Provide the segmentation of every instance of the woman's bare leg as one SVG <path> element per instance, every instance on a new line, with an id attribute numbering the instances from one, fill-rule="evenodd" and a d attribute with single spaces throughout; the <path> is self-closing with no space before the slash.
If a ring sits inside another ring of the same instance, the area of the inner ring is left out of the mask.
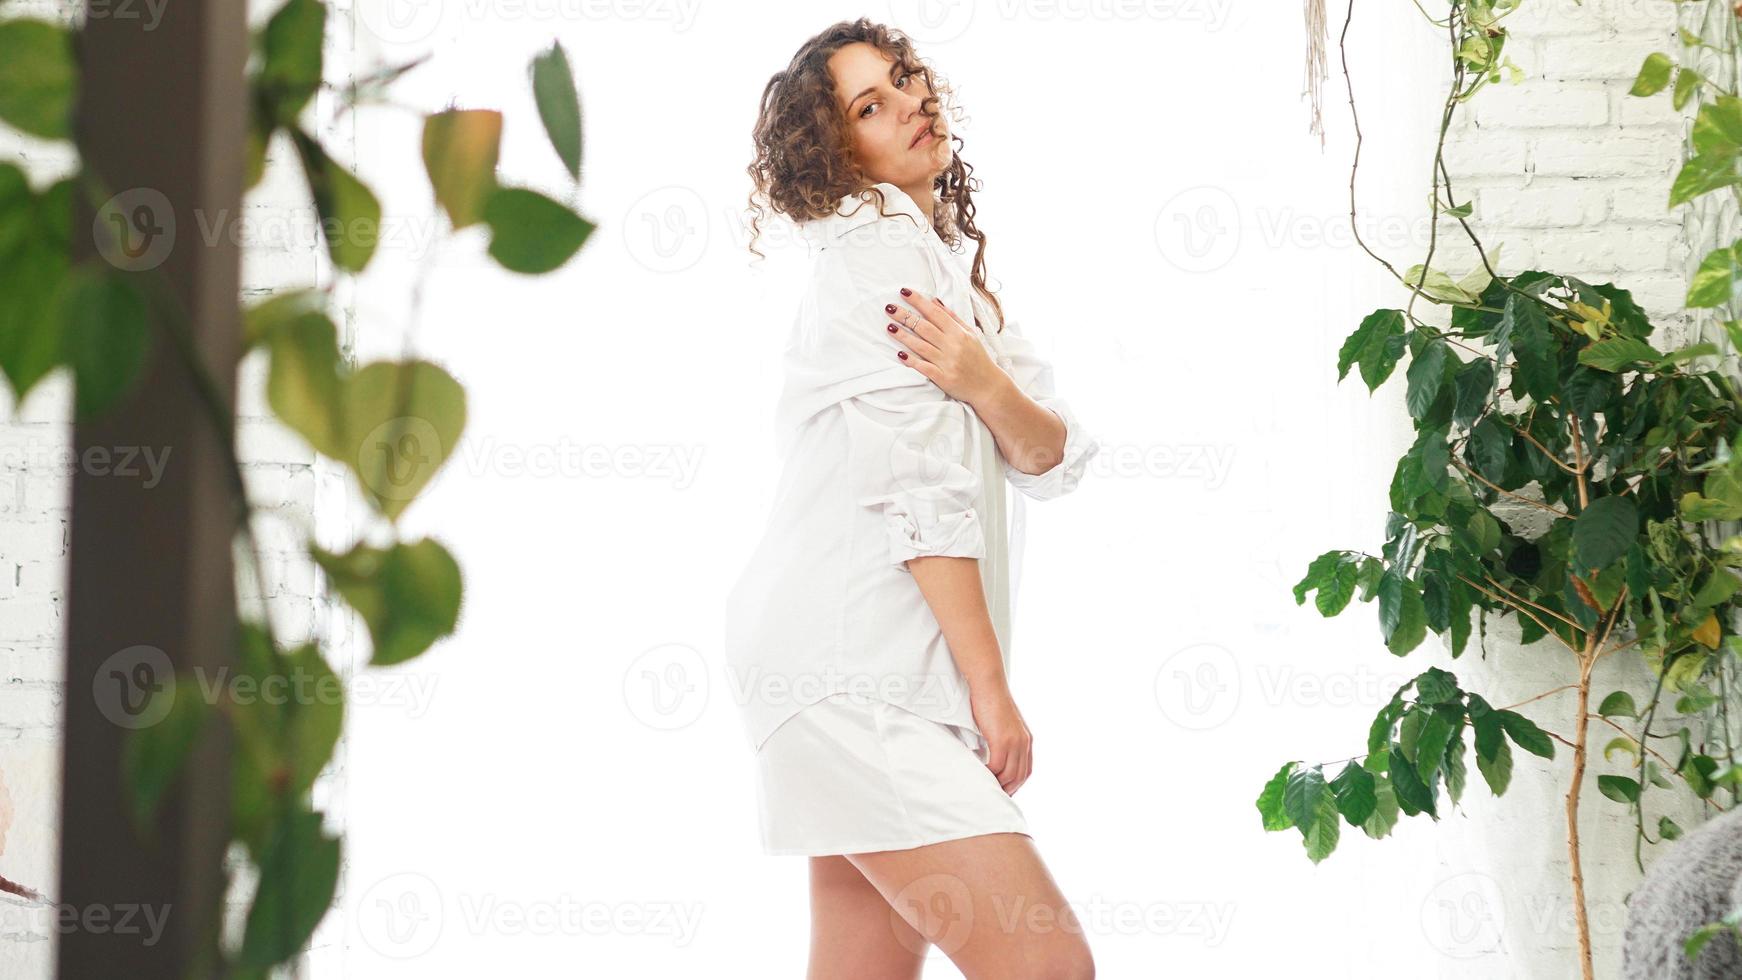
<path id="1" fill-rule="evenodd" d="M 929 943 L 886 903 L 877 889 L 843 856 L 810 857 L 811 919 L 811 946 L 807 980 L 914 980 L 919 977 Z"/>
<path id="2" fill-rule="evenodd" d="M 1092 980 L 1096 971 L 1081 925 L 1045 866 L 1030 837 L 1017 833 L 990 833 L 909 849 L 845 855 L 913 929 L 944 951 L 969 980 Z"/>

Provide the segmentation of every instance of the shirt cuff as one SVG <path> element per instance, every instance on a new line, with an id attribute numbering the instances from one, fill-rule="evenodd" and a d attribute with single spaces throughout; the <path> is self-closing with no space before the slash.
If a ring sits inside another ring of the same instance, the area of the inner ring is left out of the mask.
<path id="1" fill-rule="evenodd" d="M 924 556 L 950 556 L 983 559 L 985 555 L 984 533 L 976 512 L 972 507 L 952 513 L 942 514 L 922 522 L 912 514 L 891 509 L 885 512 L 890 560 L 904 571 L 910 571 L 905 563 L 912 558 Z"/>
<path id="2" fill-rule="evenodd" d="M 1051 468 L 1039 474 L 1024 473 L 1005 461 L 1004 468 L 1009 483 L 1025 495 L 1036 500 L 1050 500 L 1067 494 L 1075 489 L 1084 474 L 1088 461 L 1094 457 L 1101 447 L 1098 441 L 1078 420 L 1066 400 L 1059 397 L 1044 397 L 1035 400 L 1056 414 L 1066 426 L 1066 439 L 1061 460 Z"/>

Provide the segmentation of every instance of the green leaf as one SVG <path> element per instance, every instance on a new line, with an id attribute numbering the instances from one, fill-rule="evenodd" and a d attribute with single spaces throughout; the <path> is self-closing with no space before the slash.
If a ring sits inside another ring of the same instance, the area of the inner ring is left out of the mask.
<path id="1" fill-rule="evenodd" d="M 1672 97 L 1672 107 L 1679 112 L 1692 100 L 1704 78 L 1699 72 L 1688 68 L 1682 68 L 1677 72 Z"/>
<path id="2" fill-rule="evenodd" d="M 1490 480 L 1498 482 L 1503 478 L 1513 436 L 1511 430 L 1501 427 L 1491 416 L 1483 419 L 1472 428 L 1468 446 L 1470 459 L 1478 473 Z"/>
<path id="3" fill-rule="evenodd" d="M 310 554 L 324 570 L 342 597 L 362 616 L 371 634 L 373 647 L 370 664 L 381 666 L 403 663 L 427 651 L 437 639 L 452 633 L 457 623 L 463 592 L 461 570 L 452 556 L 433 539 L 424 539 L 408 544 L 401 543 L 384 550 L 361 545 L 342 555 L 311 547 Z"/>
<path id="4" fill-rule="evenodd" d="M 56 366 L 62 348 L 59 333 L 59 294 L 69 283 L 67 252 L 64 247 L 34 236 L 0 258 L 0 367 L 13 386 L 15 401 L 21 402 L 40 379 Z"/>
<path id="5" fill-rule="evenodd" d="M 572 257 L 594 229 L 594 225 L 556 201 L 532 190 L 520 188 L 501 188 L 489 197 L 484 207 L 484 219 L 493 233 L 488 253 L 507 270 L 528 274 L 541 274 L 558 268 Z"/>
<path id="6" fill-rule="evenodd" d="M 153 826 L 159 806 L 185 764 L 195 740 L 211 713 L 197 683 L 184 683 L 174 674 L 164 678 L 156 678 L 156 687 L 148 686 L 147 700 L 136 718 L 156 720 L 125 733 L 122 752 L 122 768 L 129 790 L 130 815 L 135 832 L 143 840 L 154 840 Z"/>
<path id="7" fill-rule="evenodd" d="M 1420 703 L 1431 705 L 1457 702 L 1462 693 L 1453 674 L 1437 667 L 1432 667 L 1417 677 L 1414 682 Z"/>
<path id="8" fill-rule="evenodd" d="M 340 268 L 353 273 L 361 272 L 367 265 L 375 250 L 381 231 L 381 207 L 373 192 L 345 167 L 332 160 L 315 140 L 299 129 L 290 129 L 290 134 L 299 155 L 333 263 Z"/>
<path id="9" fill-rule="evenodd" d="M 1735 281 L 1742 265 L 1742 252 L 1738 251 L 1739 242 L 1712 250 L 1703 260 L 1691 280 L 1685 302 L 1687 306 L 1695 308 L 1708 308 L 1722 305 L 1731 299 Z"/>
<path id="10" fill-rule="evenodd" d="M 1655 52 L 1646 57 L 1629 92 L 1633 96 L 1649 96 L 1661 91 L 1668 86 L 1674 65 L 1667 55 Z"/>
<path id="11" fill-rule="evenodd" d="M 1283 764 L 1272 778 L 1267 782 L 1256 803 L 1266 831 L 1279 831 L 1293 826 L 1293 822 L 1289 817 L 1283 803 L 1284 791 L 1294 767 L 1298 764 L 1295 760 Z"/>
<path id="12" fill-rule="evenodd" d="M 1640 791 L 1637 781 L 1629 777 L 1614 775 L 1598 775 L 1599 790 L 1607 797 L 1618 802 L 1629 803 L 1637 802 Z"/>
<path id="13" fill-rule="evenodd" d="M 1327 792 L 1316 800 L 1314 818 L 1310 827 L 1303 829 L 1303 842 L 1310 860 L 1316 864 L 1333 852 L 1340 838 L 1340 827 L 1336 798 Z"/>
<path id="14" fill-rule="evenodd" d="M 1627 735 L 1618 735 L 1611 739 L 1603 748 L 1602 755 L 1605 761 L 1614 762 L 1613 753 L 1619 751 L 1625 753 L 1628 758 L 1627 764 L 1637 766 L 1639 759 L 1639 747 L 1637 742 L 1631 737 Z"/>
<path id="15" fill-rule="evenodd" d="M 1359 363 L 1361 376 L 1371 392 L 1387 379 L 1406 348 L 1403 312 L 1399 310 L 1377 310 L 1366 317 L 1358 328 L 1345 341 L 1340 350 L 1338 359 L 1339 381 L 1345 377 L 1349 366 Z"/>
<path id="16" fill-rule="evenodd" d="M 1316 589 L 1315 606 L 1324 618 L 1337 615 L 1347 606 L 1354 594 L 1358 577 L 1358 566 L 1342 551 L 1330 551 L 1320 556 L 1309 566 L 1308 573 L 1293 589 L 1298 605 L 1304 601 L 1306 591 Z"/>
<path id="17" fill-rule="evenodd" d="M 322 831 L 322 814 L 297 808 L 279 821 L 263 854 L 258 857 L 260 878 L 246 921 L 238 966 L 263 969 L 290 959 L 306 943 L 334 900 L 340 861 L 340 841 Z"/>
<path id="18" fill-rule="evenodd" d="M 1492 394 L 1495 378 L 1492 362 L 1487 358 L 1475 358 L 1459 369 L 1454 381 L 1455 394 L 1453 418 L 1458 425 L 1467 426 L 1482 412 Z"/>
<path id="19" fill-rule="evenodd" d="M 1554 335 L 1546 313 L 1536 302 L 1515 293 L 1509 296 L 1502 321 L 1510 321 L 1510 328 L 1503 324 L 1502 329 L 1510 338 L 1516 362 L 1515 379 L 1533 399 L 1544 403 L 1559 392 L 1559 370 L 1556 362 Z"/>
<path id="20" fill-rule="evenodd" d="M 1467 773 L 1464 756 L 1465 746 L 1461 736 L 1462 726 L 1454 731 L 1454 736 L 1447 748 L 1442 763 L 1442 767 L 1449 797 L 1455 803 L 1461 799 L 1466 785 Z"/>
<path id="21" fill-rule="evenodd" d="M 132 389 L 144 366 L 150 343 L 150 327 L 145 300 L 125 276 L 109 267 L 82 265 L 71 272 L 67 288 L 61 293 L 59 310 L 61 350 L 60 360 L 73 368 L 75 381 L 74 402 L 76 419 L 85 421 L 105 412 Z"/>
<path id="22" fill-rule="evenodd" d="M 345 460 L 342 366 L 335 325 L 323 312 L 307 309 L 288 301 L 283 305 L 262 310 L 249 327 L 260 330 L 271 354 L 266 389 L 267 403 L 282 422 L 303 436 L 315 450 L 333 459 Z"/>
<path id="23" fill-rule="evenodd" d="M 1291 773 L 1284 786 L 1283 799 L 1284 811 L 1292 824 L 1306 833 L 1318 817 L 1320 799 L 1330 799 L 1334 805 L 1334 798 L 1323 777 L 1322 768 L 1316 766 L 1301 768 Z"/>
<path id="24" fill-rule="evenodd" d="M 1444 342 L 1436 340 L 1429 342 L 1417 356 L 1413 357 L 1406 373 L 1407 386 L 1406 406 L 1411 418 L 1420 419 L 1425 416 L 1437 397 L 1444 375 L 1444 367 L 1449 348 Z"/>
<path id="25" fill-rule="evenodd" d="M 1477 757 L 1477 766 L 1494 795 L 1503 795 L 1509 784 L 1512 768 L 1512 756 L 1509 744 L 1501 740 L 1492 756 L 1484 757 L 1479 751 Z M 1493 723 L 1497 732 L 1499 724 L 1497 720 Z"/>
<path id="26" fill-rule="evenodd" d="M 1377 805 L 1374 776 L 1371 772 L 1351 761 L 1330 784 L 1335 796 L 1337 809 L 1352 826 L 1362 826 L 1373 813 Z"/>
<path id="27" fill-rule="evenodd" d="M 1398 802 L 1404 813 L 1412 816 L 1424 812 L 1437 820 L 1434 788 L 1425 783 L 1413 764 L 1405 757 L 1400 746 L 1393 744 L 1389 751 L 1388 775 L 1396 793 Z"/>
<path id="28" fill-rule="evenodd" d="M 1418 585 L 1412 580 L 1402 579 L 1400 583 L 1398 614 L 1396 628 L 1386 635 L 1387 649 L 1396 656 L 1404 656 L 1421 643 L 1425 636 L 1426 628 L 1426 612 Z M 1385 590 L 1382 583 L 1381 590 L 1382 598 Z"/>
<path id="29" fill-rule="evenodd" d="M 1742 148 L 1742 99 L 1727 95 L 1719 95 L 1715 100 L 1699 108 L 1690 137 L 1697 153 L 1734 152 Z"/>
<path id="30" fill-rule="evenodd" d="M 46 139 L 61 140 L 71 137 L 71 116 L 76 92 L 77 72 L 70 31 L 59 25 L 36 19 L 13 18 L 0 21 L 0 120 L 25 133 Z"/>
<path id="31" fill-rule="evenodd" d="M 268 21 L 261 35 L 263 62 L 259 77 L 260 93 L 271 113 L 271 123 L 295 130 L 299 116 L 319 87 L 322 75 L 322 47 L 325 35 L 326 5 L 316 0 L 287 0 Z"/>
<path id="32" fill-rule="evenodd" d="M 276 329 L 291 320 L 304 314 L 324 310 L 326 295 L 322 290 L 311 288 L 299 288 L 274 294 L 246 308 L 243 315 L 243 345 L 249 349 L 267 342 Z"/>
<path id="33" fill-rule="evenodd" d="M 1413 764 L 1423 781 L 1430 784 L 1434 781 L 1454 731 L 1454 722 L 1458 717 L 1457 710 L 1442 706 L 1425 712 L 1426 716 L 1416 740 Z"/>
<path id="34" fill-rule="evenodd" d="M 1617 717 L 1638 718 L 1636 705 L 1630 693 L 1623 690 L 1616 690 L 1605 697 L 1598 708 L 1598 715 L 1605 717 Z"/>
<path id="35" fill-rule="evenodd" d="M 1670 208 L 1686 203 L 1706 193 L 1733 185 L 1737 182 L 1736 150 L 1728 150 L 1697 154 L 1685 161 L 1673 181 L 1669 201 Z"/>
<path id="36" fill-rule="evenodd" d="M 1375 774 L 1374 792 L 1375 804 L 1373 811 L 1362 824 L 1362 830 L 1370 839 L 1381 839 L 1389 835 L 1398 820 L 1400 812 L 1394 789 L 1387 778 Z"/>
<path id="37" fill-rule="evenodd" d="M 1502 709 L 1494 712 L 1504 730 L 1519 747 L 1537 756 L 1550 759 L 1554 757 L 1554 745 L 1548 736 L 1533 722 L 1524 716 L 1514 711 Z"/>
<path id="38" fill-rule="evenodd" d="M 1625 554 L 1638 535 L 1638 512 L 1631 499 L 1625 496 L 1611 495 L 1593 501 L 1576 517 L 1572 537 L 1573 550 L 1579 573 L 1601 570 Z"/>
<path id="39" fill-rule="evenodd" d="M 1735 927 L 1721 922 L 1703 923 L 1687 937 L 1683 944 L 1684 957 L 1690 961 L 1697 960 L 1704 946 L 1712 939 L 1721 934 L 1733 933 Z"/>
<path id="40" fill-rule="evenodd" d="M 291 683 L 290 691 L 299 693 L 299 698 L 286 720 L 285 730 L 288 736 L 280 743 L 290 748 L 288 793 L 297 795 L 310 788 L 332 758 L 343 729 L 345 693 L 342 681 L 327 662 L 315 643 L 300 645 L 281 658 L 281 672 Z"/>
<path id="41" fill-rule="evenodd" d="M 503 119 L 501 113 L 491 110 L 449 110 L 426 117 L 422 137 L 422 157 L 438 203 L 444 208 L 456 230 L 482 221 L 485 203 L 498 188 L 496 176 Z"/>
<path id="42" fill-rule="evenodd" d="M 1402 276 L 1404 283 L 1410 288 L 1415 289 L 1420 282 L 1420 291 L 1432 299 L 1448 303 L 1475 304 L 1479 298 L 1459 286 L 1445 272 L 1435 269 L 1427 269 L 1424 276 L 1424 268 L 1420 263 L 1408 268 Z"/>
<path id="43" fill-rule="evenodd" d="M 1608 372 L 1620 372 L 1630 365 L 1640 362 L 1652 362 L 1660 359 L 1664 356 L 1646 343 L 1635 338 L 1618 336 L 1590 344 L 1579 351 L 1578 356 L 1579 363 Z"/>
<path id="44" fill-rule="evenodd" d="M 344 384 L 345 463 L 355 470 L 367 500 L 390 520 L 395 520 L 409 506 L 454 451 L 462 435 L 467 414 L 465 389 L 439 365 L 416 359 L 405 363 L 373 362 L 348 377 Z"/>
<path id="45" fill-rule="evenodd" d="M 536 57 L 530 67 L 533 90 L 540 117 L 550 142 L 573 179 L 579 181 L 582 155 L 581 113 L 574 79 L 566 53 L 559 42 L 553 42 L 551 48 Z"/>

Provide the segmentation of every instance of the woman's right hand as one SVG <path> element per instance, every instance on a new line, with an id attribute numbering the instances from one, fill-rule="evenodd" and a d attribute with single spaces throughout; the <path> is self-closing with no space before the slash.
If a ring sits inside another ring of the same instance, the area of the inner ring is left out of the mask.
<path id="1" fill-rule="evenodd" d="M 986 764 L 998 778 L 1006 793 L 1013 795 L 1032 773 L 1032 735 L 1007 688 L 1002 687 L 996 690 L 979 692 L 970 690 L 970 702 L 974 720 L 987 741 L 990 749 Z"/>

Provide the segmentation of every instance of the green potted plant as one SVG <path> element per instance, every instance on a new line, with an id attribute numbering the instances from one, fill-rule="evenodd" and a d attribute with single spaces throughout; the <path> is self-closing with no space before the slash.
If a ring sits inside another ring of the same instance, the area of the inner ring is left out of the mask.
<path id="1" fill-rule="evenodd" d="M 1321 616 L 1339 615 L 1356 599 L 1375 603 L 1385 648 L 1400 658 L 1419 648 L 1430 631 L 1445 639 L 1454 661 L 1468 650 L 1473 627 L 1485 638 L 1489 615 L 1515 618 L 1522 643 L 1560 651 L 1565 683 L 1513 705 L 1496 706 L 1443 667 L 1431 666 L 1398 688 L 1370 725 L 1363 750 L 1342 761 L 1282 764 L 1256 799 L 1266 831 L 1297 829 L 1314 863 L 1333 853 L 1344 823 L 1375 839 L 1388 836 L 1401 815 L 1439 818 L 1467 788 L 1469 748 L 1482 781 L 1498 796 L 1511 784 L 1515 749 L 1553 759 L 1559 741 L 1573 752 L 1564 819 L 1583 976 L 1593 976 L 1579 833 L 1579 802 L 1596 724 L 1614 729 L 1603 755 L 1622 758 L 1629 769 L 1595 776 L 1602 794 L 1633 812 L 1639 842 L 1676 837 L 1681 829 L 1668 816 L 1647 828 L 1640 799 L 1652 787 L 1681 789 L 1716 806 L 1734 803 L 1739 776 L 1726 740 L 1700 725 L 1696 716 L 1735 698 L 1724 683 L 1740 642 L 1734 629 L 1742 540 L 1719 532 L 1719 523 L 1742 519 L 1742 458 L 1733 453 L 1742 401 L 1733 380 L 1711 363 L 1722 353 L 1713 342 L 1660 350 L 1654 326 L 1626 289 L 1538 269 L 1501 276 L 1469 224 L 1470 202 L 1454 197 L 1442 152 L 1452 116 L 1483 84 L 1500 78 L 1507 34 L 1499 20 L 1516 4 L 1453 0 L 1449 17 L 1454 83 L 1445 104 L 1433 169 L 1432 207 L 1466 232 L 1482 263 L 1456 280 L 1427 259 L 1401 273 L 1374 255 L 1410 292 L 1405 308 L 1375 310 L 1348 336 L 1337 356 L 1338 380 L 1354 369 L 1371 393 L 1401 372 L 1415 439 L 1393 471 L 1381 554 L 1336 548 L 1315 558 L 1293 590 L 1298 604 L 1311 594 Z M 1669 206 L 1737 187 L 1735 163 L 1742 152 L 1742 100 L 1725 91 L 1700 108 L 1691 136 L 1693 154 L 1676 179 Z M 1742 252 L 1731 247 L 1712 255 L 1689 288 L 1689 307 L 1727 304 Z M 1640 657 L 1656 683 L 1645 704 L 1627 690 L 1594 691 L 1594 667 L 1606 657 Z M 1540 697 L 1575 691 L 1571 733 L 1551 733 L 1520 710 Z M 1642 72 L 1634 94 L 1649 95 L 1671 86 L 1666 63 L 1652 59 Z M 1449 326 L 1432 326 L 1414 314 L 1416 300 L 1450 307 Z M 1665 697 L 1694 723 L 1658 732 Z M 1672 85 L 1679 108 L 1703 81 L 1684 71 Z M 1731 346 L 1742 345 L 1742 328 L 1725 320 Z"/>

